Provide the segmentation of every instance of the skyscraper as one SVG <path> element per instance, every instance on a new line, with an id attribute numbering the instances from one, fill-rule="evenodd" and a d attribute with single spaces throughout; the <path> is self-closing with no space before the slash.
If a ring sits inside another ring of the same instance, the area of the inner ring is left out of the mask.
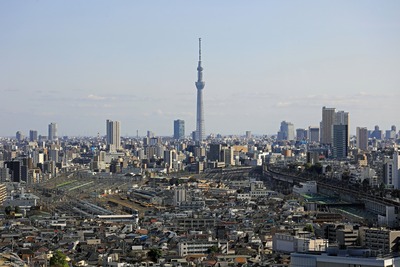
<path id="1" fill-rule="evenodd" d="M 348 144 L 349 140 L 348 133 L 348 125 L 346 124 L 337 124 L 333 125 L 333 157 L 336 159 L 343 159 L 347 158 L 348 152 Z"/>
<path id="2" fill-rule="evenodd" d="M 320 143 L 323 144 L 332 144 L 332 138 L 333 128 L 332 128 L 335 121 L 335 108 L 329 108 L 323 107 L 322 110 L 322 119 L 320 127 Z"/>
<path id="3" fill-rule="evenodd" d="M 115 121 L 107 120 L 106 123 L 106 139 L 108 146 L 109 144 L 109 149 L 110 151 L 119 150 L 120 148 L 121 143 L 120 138 L 120 123 L 119 121 Z"/>
<path id="4" fill-rule="evenodd" d="M 48 125 L 48 140 L 53 141 L 53 140 L 57 140 L 58 135 L 57 132 L 57 124 L 53 122 Z"/>
<path id="5" fill-rule="evenodd" d="M 302 141 L 307 139 L 307 130 L 303 128 L 300 128 L 296 129 L 296 140 L 298 141 Z"/>
<path id="6" fill-rule="evenodd" d="M 308 138 L 310 142 L 319 142 L 320 140 L 320 131 L 319 127 L 315 126 L 309 126 L 308 133 Z"/>
<path id="7" fill-rule="evenodd" d="M 200 142 L 204 140 L 205 138 L 204 120 L 203 101 L 203 94 L 202 92 L 205 85 L 205 83 L 203 80 L 203 72 L 202 74 L 203 69 L 201 65 L 201 38 L 199 38 L 199 58 L 197 70 L 198 76 L 197 82 L 195 82 L 195 83 L 197 90 L 197 107 L 196 128 L 195 141 L 199 141 Z"/>
<path id="8" fill-rule="evenodd" d="M 368 131 L 366 127 L 357 127 L 356 130 L 357 148 L 364 151 L 367 151 L 368 147 Z"/>
<path id="9" fill-rule="evenodd" d="M 278 140 L 286 140 L 290 141 L 294 140 L 294 126 L 292 123 L 284 121 L 281 122 L 280 130 L 278 133 Z"/>
<path id="10" fill-rule="evenodd" d="M 16 134 L 16 138 L 18 142 L 21 142 L 24 138 L 24 136 L 22 132 L 21 131 L 17 131 Z"/>
<path id="11" fill-rule="evenodd" d="M 35 130 L 30 130 L 29 135 L 29 139 L 32 143 L 33 142 L 38 140 L 38 132 Z"/>
<path id="12" fill-rule="evenodd" d="M 179 119 L 174 121 L 174 139 L 176 139 L 176 140 L 184 138 L 185 134 L 185 125 L 183 120 L 179 120 Z"/>

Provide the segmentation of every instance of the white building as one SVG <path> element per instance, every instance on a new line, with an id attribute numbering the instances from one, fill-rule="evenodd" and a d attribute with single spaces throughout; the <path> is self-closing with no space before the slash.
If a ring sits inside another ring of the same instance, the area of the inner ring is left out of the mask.
<path id="1" fill-rule="evenodd" d="M 286 253 L 297 252 L 320 251 L 325 251 L 329 240 L 318 238 L 312 238 L 308 235 L 292 235 L 285 233 L 276 233 L 273 237 L 273 248 L 274 252 L 279 252 Z"/>
<path id="2" fill-rule="evenodd" d="M 220 249 L 221 253 L 227 254 L 228 244 L 228 242 L 221 242 L 217 240 L 212 240 L 208 239 L 206 240 L 196 239 L 198 240 L 194 240 L 182 241 L 178 243 L 178 252 L 179 256 L 186 256 L 192 254 L 206 254 L 210 248 L 214 246 Z"/>
<path id="3" fill-rule="evenodd" d="M 293 193 L 296 193 L 300 195 L 303 194 L 316 194 L 317 192 L 317 182 L 315 181 L 308 181 L 306 182 L 300 182 L 300 186 L 294 185 L 293 188 Z"/>

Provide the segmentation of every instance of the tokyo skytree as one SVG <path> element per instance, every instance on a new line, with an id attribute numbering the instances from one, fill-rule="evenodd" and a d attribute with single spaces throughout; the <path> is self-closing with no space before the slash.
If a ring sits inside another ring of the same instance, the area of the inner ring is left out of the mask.
<path id="1" fill-rule="evenodd" d="M 204 115 L 203 104 L 203 94 L 202 92 L 205 85 L 205 83 L 203 80 L 203 72 L 202 74 L 203 69 L 201 65 L 201 38 L 199 38 L 199 58 L 197 70 L 198 79 L 195 83 L 197 90 L 197 113 L 196 124 L 195 141 L 199 141 L 200 142 L 204 140 L 205 138 Z"/>

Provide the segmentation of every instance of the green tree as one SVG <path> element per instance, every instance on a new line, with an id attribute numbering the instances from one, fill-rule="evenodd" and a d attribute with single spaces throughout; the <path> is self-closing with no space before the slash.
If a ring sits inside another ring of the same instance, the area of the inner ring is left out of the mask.
<path id="1" fill-rule="evenodd" d="M 69 266 L 67 261 L 66 259 L 66 255 L 59 250 L 58 250 L 54 252 L 52 257 L 50 259 L 50 266 L 59 267 L 67 267 Z"/>
<path id="2" fill-rule="evenodd" d="M 309 231 L 307 232 L 313 233 L 314 232 L 313 225 L 311 224 L 307 224 L 303 229 L 305 231 Z"/>
<path id="3" fill-rule="evenodd" d="M 213 254 L 219 252 L 219 250 L 217 246 L 215 245 L 213 246 L 208 248 L 207 250 L 208 254 Z"/>
<path id="4" fill-rule="evenodd" d="M 5 206 L 5 211 L 6 215 L 10 215 L 12 210 L 12 207 L 11 206 L 7 206 L 6 208 Z"/>
<path id="5" fill-rule="evenodd" d="M 149 252 L 148 251 L 147 255 L 153 262 L 157 262 L 160 257 L 162 256 L 162 252 L 161 249 L 157 248 L 151 248 Z"/>
<path id="6" fill-rule="evenodd" d="M 15 206 L 15 210 L 14 208 L 15 213 L 21 213 L 21 210 L 19 206 Z"/>

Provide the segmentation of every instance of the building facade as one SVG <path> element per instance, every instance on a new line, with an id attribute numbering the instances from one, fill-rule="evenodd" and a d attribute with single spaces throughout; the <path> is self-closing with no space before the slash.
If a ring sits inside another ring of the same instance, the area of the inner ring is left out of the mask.
<path id="1" fill-rule="evenodd" d="M 343 159 L 347 158 L 348 154 L 348 146 L 349 142 L 348 129 L 348 125 L 342 124 L 336 124 L 338 125 L 333 125 L 333 157 L 336 159 Z"/>
<path id="2" fill-rule="evenodd" d="M 179 140 L 179 139 L 183 139 L 185 135 L 185 124 L 183 120 L 182 120 L 179 119 L 174 121 L 174 139 Z"/>
<path id="3" fill-rule="evenodd" d="M 323 107 L 322 110 L 322 119 L 320 127 L 320 142 L 321 144 L 330 145 L 332 144 L 332 127 L 335 121 L 335 112 L 336 114 L 335 108 L 329 108 Z"/>
<path id="4" fill-rule="evenodd" d="M 366 127 L 357 127 L 356 130 L 357 148 L 361 150 L 366 151 L 368 150 L 368 131 Z"/>
<path id="5" fill-rule="evenodd" d="M 294 129 L 294 125 L 290 122 L 282 121 L 280 126 L 280 130 L 278 133 L 277 138 L 278 140 L 282 140 L 293 141 L 295 138 Z"/>
<path id="6" fill-rule="evenodd" d="M 58 136 L 58 130 L 57 123 L 53 123 L 55 122 L 48 124 L 48 140 L 52 141 L 57 140 Z"/>
<path id="7" fill-rule="evenodd" d="M 112 151 L 119 150 L 121 147 L 120 134 L 120 123 L 119 121 L 115 121 L 107 120 L 106 123 L 106 141 L 110 151 Z"/>

